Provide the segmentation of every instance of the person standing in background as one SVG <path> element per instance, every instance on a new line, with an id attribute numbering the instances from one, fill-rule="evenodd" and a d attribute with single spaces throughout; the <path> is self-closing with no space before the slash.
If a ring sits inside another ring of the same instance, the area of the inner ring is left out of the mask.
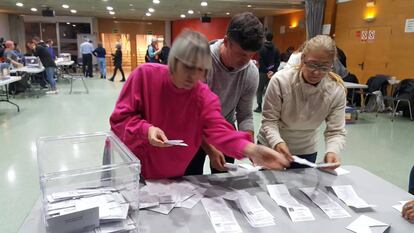
<path id="1" fill-rule="evenodd" d="M 168 60 L 169 52 L 170 52 L 170 48 L 164 40 L 163 45 L 163 46 L 161 50 L 160 57 L 160 62 L 163 64 L 167 64 Z"/>
<path id="2" fill-rule="evenodd" d="M 235 128 L 236 120 L 239 131 L 247 132 L 251 137 L 251 141 L 253 141 L 254 130 L 253 117 L 253 100 L 257 90 L 259 79 L 259 72 L 251 58 L 262 48 L 264 41 L 264 29 L 262 24 L 258 18 L 253 14 L 249 12 L 245 12 L 233 16 L 227 28 L 226 34 L 224 38 L 210 43 L 210 47 L 212 58 L 212 64 L 213 68 L 207 76 L 207 83 L 210 88 L 219 98 L 221 105 L 221 112 L 223 117 Z M 198 175 L 202 174 L 206 155 L 210 157 L 210 165 L 212 173 L 224 172 L 227 170 L 224 166 L 225 163 L 233 163 L 235 158 L 225 155 L 224 153 L 204 141 L 196 155 L 187 168 L 186 174 Z"/>
<path id="3" fill-rule="evenodd" d="M 152 38 L 151 40 L 151 44 L 149 45 L 148 45 L 146 58 L 146 62 L 159 63 L 159 54 L 161 53 L 161 49 L 158 49 L 157 44 L 157 40 L 156 38 Z"/>
<path id="4" fill-rule="evenodd" d="M 85 77 L 93 77 L 92 62 L 92 53 L 94 50 L 93 45 L 90 43 L 88 38 L 84 38 L 84 42 L 80 45 L 80 52 L 82 55 L 82 66 Z"/>
<path id="5" fill-rule="evenodd" d="M 53 41 L 52 39 L 48 39 L 47 41 L 46 39 L 46 43 L 47 49 L 48 51 L 51 56 L 51 57 L 54 61 L 56 58 L 56 57 L 53 47 Z"/>
<path id="6" fill-rule="evenodd" d="M 273 33 L 269 31 L 265 33 L 266 40 L 263 47 L 259 52 L 259 74 L 260 78 L 257 93 L 257 108 L 253 111 L 258 113 L 262 112 L 262 101 L 264 93 L 265 88 L 269 82 L 270 78 L 277 72 L 280 62 L 280 53 L 276 46 L 274 46 L 272 42 L 273 38 Z"/>
<path id="7" fill-rule="evenodd" d="M 93 55 L 97 57 L 97 59 L 101 76 L 99 77 L 102 79 L 106 79 L 106 60 L 105 55 L 106 57 L 106 51 L 104 47 L 103 49 L 102 43 L 98 43 L 98 47 L 92 52 Z"/>
<path id="8" fill-rule="evenodd" d="M 118 43 L 116 46 L 116 50 L 115 54 L 111 54 L 113 57 L 114 67 L 114 71 L 113 76 L 108 80 L 113 82 L 115 78 L 118 69 L 119 69 L 122 75 L 122 80 L 121 78 L 120 82 L 125 82 L 126 80 L 124 74 L 124 72 L 122 68 L 122 48 L 121 44 Z"/>

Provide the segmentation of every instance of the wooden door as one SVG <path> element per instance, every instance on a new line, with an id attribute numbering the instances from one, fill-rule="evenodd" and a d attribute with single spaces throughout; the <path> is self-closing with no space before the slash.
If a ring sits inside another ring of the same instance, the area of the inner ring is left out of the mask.
<path id="1" fill-rule="evenodd" d="M 369 27 L 368 31 L 374 34 L 374 39 L 368 40 L 366 41 L 366 45 L 364 61 L 364 73 L 362 78 L 366 81 L 370 77 L 379 74 L 383 74 L 390 75 L 388 67 L 389 61 L 390 44 L 391 28 L 386 26 L 382 27 Z"/>

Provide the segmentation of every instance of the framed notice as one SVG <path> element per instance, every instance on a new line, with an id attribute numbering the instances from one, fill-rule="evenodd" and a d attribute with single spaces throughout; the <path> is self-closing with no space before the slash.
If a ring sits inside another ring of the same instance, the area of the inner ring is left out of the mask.
<path id="1" fill-rule="evenodd" d="M 284 25 L 280 27 L 280 34 L 285 34 L 285 26 Z"/>
<path id="2" fill-rule="evenodd" d="M 414 19 L 406 19 L 405 29 L 405 33 L 410 33 L 414 32 Z"/>

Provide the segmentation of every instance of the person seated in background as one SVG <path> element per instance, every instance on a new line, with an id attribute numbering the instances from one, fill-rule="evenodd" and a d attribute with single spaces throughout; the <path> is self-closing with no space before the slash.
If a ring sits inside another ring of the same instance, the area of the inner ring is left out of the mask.
<path id="1" fill-rule="evenodd" d="M 23 67 L 23 64 L 19 62 L 19 58 L 15 52 L 14 49 L 15 49 L 14 42 L 10 40 L 7 40 L 5 43 L 5 49 L 3 55 L 3 56 L 5 59 L 5 61 L 11 65 L 16 68 Z"/>
<path id="2" fill-rule="evenodd" d="M 264 102 L 263 110 L 262 123 L 258 136 L 259 143 L 267 146 L 283 154 L 290 160 L 293 154 L 315 163 L 317 156 L 317 146 L 318 130 L 323 122 L 326 122 L 325 136 L 326 148 L 324 163 L 338 163 L 329 169 L 335 169 L 340 163 L 339 151 L 344 147 L 346 133 L 345 122 L 346 90 L 340 77 L 332 72 L 333 63 L 336 56 L 336 49 L 334 41 L 328 36 L 320 35 L 306 41 L 301 55 L 299 67 L 281 70 L 274 75 L 269 83 Z M 291 168 L 304 168 L 300 164 L 293 163 Z"/>
<path id="3" fill-rule="evenodd" d="M 251 143 L 251 136 L 245 132 L 238 132 L 222 117 L 219 99 L 202 81 L 206 78 L 208 71 L 212 69 L 212 62 L 208 40 L 198 32 L 187 30 L 180 34 L 175 40 L 172 46 L 168 60 L 168 66 L 154 63 L 146 63 L 139 66 L 131 74 L 124 86 L 117 101 L 115 108 L 110 118 L 111 129 L 141 161 L 142 167 L 142 174 L 145 179 L 156 179 L 178 177 L 186 175 L 186 168 L 197 152 L 203 140 L 213 145 L 225 153 L 241 159 L 247 156 L 254 164 L 273 169 L 280 169 L 289 166 L 289 162 L 279 153 L 268 148 Z M 180 139 L 189 146 L 172 146 L 168 144 L 168 139 Z"/>

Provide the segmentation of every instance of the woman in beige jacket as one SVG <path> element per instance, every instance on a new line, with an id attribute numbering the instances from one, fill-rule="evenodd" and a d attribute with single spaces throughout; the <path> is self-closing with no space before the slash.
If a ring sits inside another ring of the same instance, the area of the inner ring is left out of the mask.
<path id="1" fill-rule="evenodd" d="M 339 153 L 345 143 L 345 120 L 346 90 L 339 76 L 331 72 L 336 54 L 336 47 L 334 41 L 328 36 L 319 35 L 306 42 L 301 57 L 301 62 L 299 66 L 279 71 L 272 78 L 268 86 L 264 102 L 262 124 L 258 137 L 259 142 L 283 154 L 292 162 L 291 155 L 297 155 L 312 162 L 316 162 L 318 129 L 325 120 L 326 128 L 324 133 L 326 146 L 324 161 L 328 163 L 340 163 Z M 300 164 L 292 163 L 291 168 L 301 168 Z"/>

